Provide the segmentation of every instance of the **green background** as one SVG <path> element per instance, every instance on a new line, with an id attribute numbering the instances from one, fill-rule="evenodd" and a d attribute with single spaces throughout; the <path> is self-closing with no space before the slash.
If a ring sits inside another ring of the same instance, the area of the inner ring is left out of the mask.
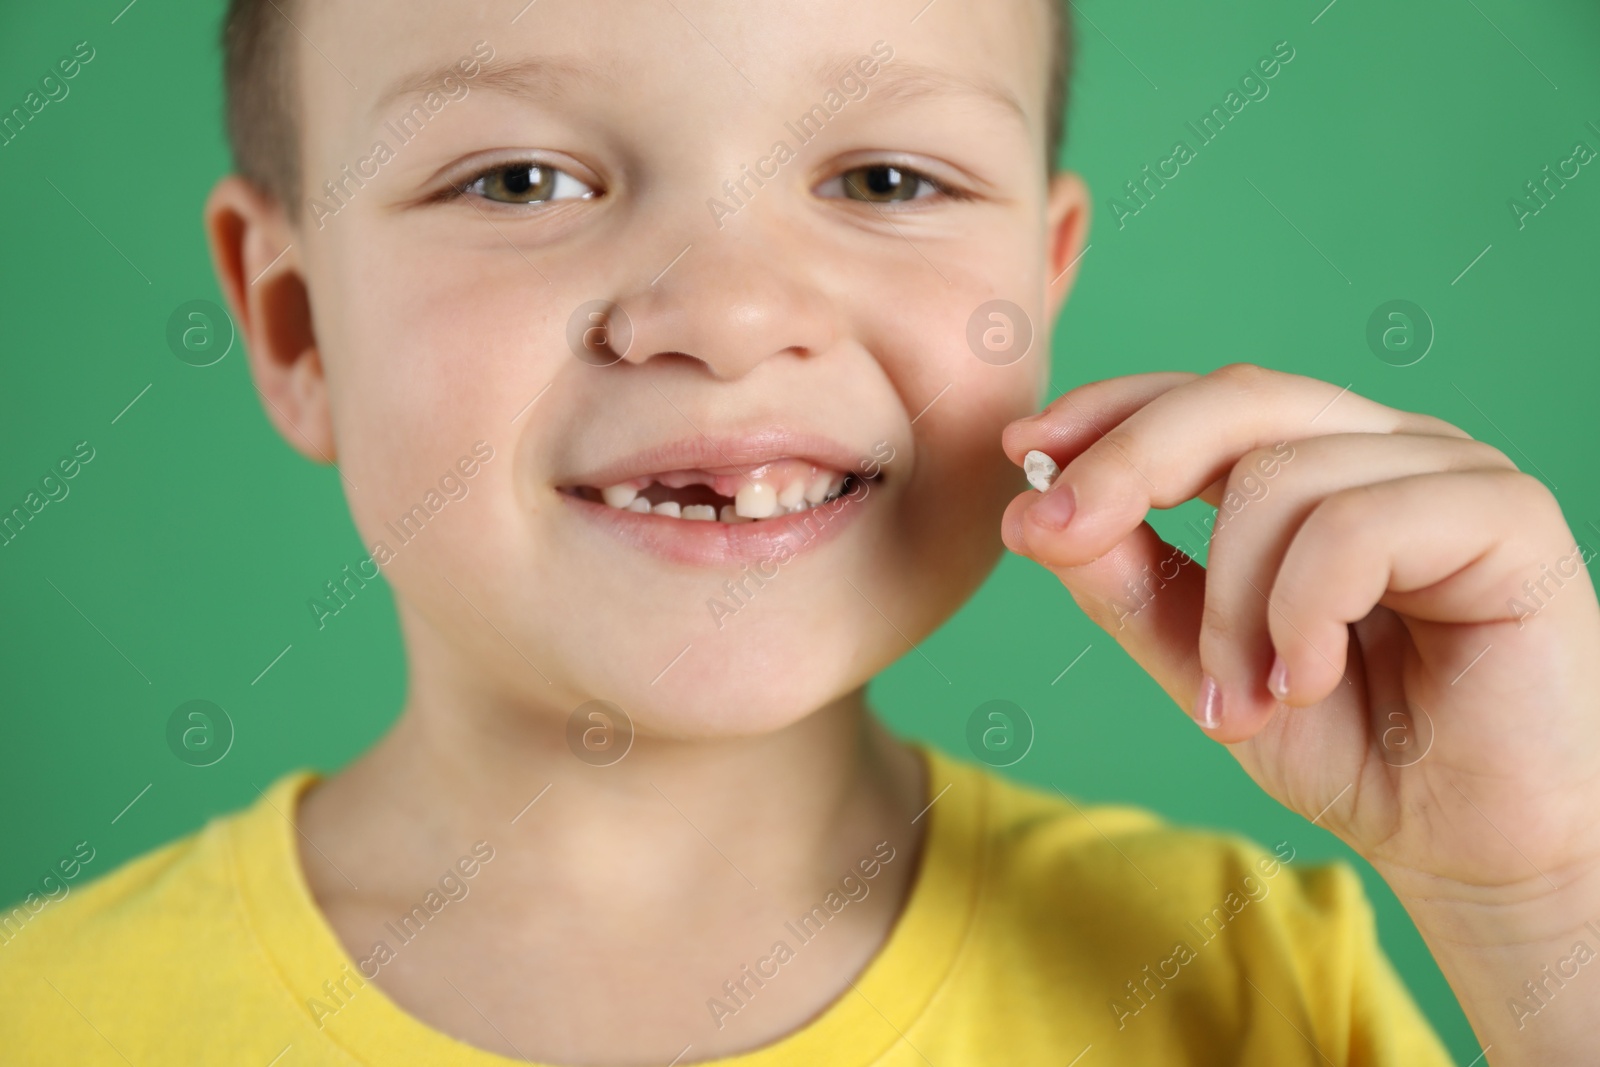
<path id="1" fill-rule="evenodd" d="M 319 633 L 305 604 L 325 579 L 363 556 L 333 471 L 300 461 L 266 425 L 237 349 L 210 368 L 181 363 L 166 346 L 168 315 L 190 299 L 221 300 L 203 245 L 199 205 L 227 163 L 219 122 L 217 4 L 198 0 L 5 5 L 0 16 L 0 111 L 8 111 L 82 39 L 98 54 L 0 155 L 0 343 L 2 347 L 0 511 L 9 511 L 81 439 L 96 457 L 0 556 L 0 810 L 5 811 L 0 900 L 20 897 L 81 839 L 97 848 L 91 876 L 255 798 L 255 789 L 294 765 L 336 768 L 370 744 L 392 720 L 402 695 L 402 663 L 392 603 L 380 582 Z M 1092 0 L 1076 6 L 1080 44 L 1065 159 L 1095 191 L 1092 242 L 1055 340 L 1054 389 L 1148 368 L 1206 369 L 1241 359 L 1319 377 L 1395 406 L 1438 414 L 1499 447 L 1555 488 L 1579 539 L 1594 544 L 1595 251 L 1600 225 L 1600 166 L 1587 166 L 1520 230 L 1507 201 L 1580 140 L 1600 150 L 1600 12 L 1591 1 L 1435 0 L 1154 5 Z M 1306 859 L 1345 856 L 1364 872 L 1388 951 L 1462 1064 L 1479 1048 L 1420 940 L 1385 886 L 1335 839 L 1267 799 L 1033 564 L 1009 557 L 973 603 L 876 682 L 873 695 L 892 727 L 966 756 L 966 719 L 985 700 L 1009 699 L 1027 710 L 1038 734 L 1029 755 L 1005 773 L 1094 800 L 1135 802 L 1190 824 L 1238 830 L 1266 843 L 1289 839 Z M 1119 230 L 1110 199 L 1187 130 L 1283 39 L 1297 54 L 1225 131 Z M 222 704 L 238 729 L 232 751 L 207 769 L 180 763 L 164 740 L 172 709 L 195 697 Z M 1399 368 L 1375 356 L 1365 337 L 1373 309 L 1394 298 L 1420 304 L 1437 334 L 1425 359 Z M 1155 521 L 1172 538 L 1203 510 L 1190 504 Z"/>

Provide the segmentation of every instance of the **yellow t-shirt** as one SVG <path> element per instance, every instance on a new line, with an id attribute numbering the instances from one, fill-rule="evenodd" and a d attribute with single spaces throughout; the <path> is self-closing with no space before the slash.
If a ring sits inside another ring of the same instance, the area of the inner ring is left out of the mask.
<path id="1" fill-rule="evenodd" d="M 716 1061 L 722 1067 L 959 1067 L 978 1064 L 1125 1065 L 1448 1065 L 1451 1061 L 1376 943 L 1371 912 L 1354 871 L 1343 865 L 1309 867 L 1284 845 L 1275 853 L 1236 837 L 1175 829 L 1136 807 L 1080 806 L 1061 796 L 1009 783 L 988 771 L 923 747 L 930 768 L 926 850 L 905 908 L 877 956 L 835 1002 L 805 1027 L 757 1051 Z M 291 819 L 313 772 L 286 774 L 255 804 L 125 865 L 34 915 L 0 947 L 0 1061 L 7 1065 L 384 1065 L 388 1067 L 508 1067 L 521 1062 L 466 1045 L 408 1015 L 363 976 L 313 902 L 299 865 Z M 330 1012 L 329 979 L 344 987 Z"/>

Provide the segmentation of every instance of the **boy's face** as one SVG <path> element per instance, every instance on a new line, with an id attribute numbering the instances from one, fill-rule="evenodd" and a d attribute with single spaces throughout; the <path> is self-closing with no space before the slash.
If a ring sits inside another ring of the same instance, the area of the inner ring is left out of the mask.
<path id="1" fill-rule="evenodd" d="M 1053 280 L 1081 246 L 1085 209 L 1076 179 L 1045 177 L 1046 10 L 1041 2 L 904 3 L 539 0 L 531 4 L 341 2 L 300 5 L 298 49 L 303 198 L 291 255 L 306 283 L 316 353 L 292 386 L 301 398 L 324 388 L 332 443 L 358 529 L 397 592 L 415 670 L 563 714 L 596 697 L 623 707 L 642 732 L 686 737 L 769 732 L 850 693 L 948 617 L 979 584 L 999 555 L 998 516 L 1022 483 L 998 445 L 1002 425 L 1037 408 L 1048 373 L 1048 324 L 1071 278 Z M 844 497 L 812 511 L 729 524 L 612 508 L 600 494 L 723 505 L 744 491 L 749 512 L 798 481 L 834 488 L 849 473 Z M 1035 336 L 1018 362 L 968 343 L 979 306 L 999 298 L 1021 307 Z M 466 478 L 457 462 L 482 441 L 494 455 Z M 609 321 L 583 309 L 616 305 Z"/>

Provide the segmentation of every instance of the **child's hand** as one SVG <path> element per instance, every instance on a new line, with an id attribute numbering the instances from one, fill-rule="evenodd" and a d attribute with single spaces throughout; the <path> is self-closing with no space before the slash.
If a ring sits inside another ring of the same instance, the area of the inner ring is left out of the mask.
<path id="1" fill-rule="evenodd" d="M 1372 862 L 1410 909 L 1484 1038 L 1534 1053 L 1506 1000 L 1570 950 L 1586 919 L 1600 920 L 1600 616 L 1581 550 L 1550 491 L 1500 452 L 1436 418 L 1392 409 L 1315 380 L 1239 363 L 1205 375 L 1152 373 L 1093 383 L 1064 394 L 1042 414 L 1009 425 L 1002 443 L 1013 461 L 1038 448 L 1064 468 L 1048 493 L 1023 492 L 1004 514 L 1004 543 L 1055 572 L 1078 602 L 1277 800 L 1337 834 Z M 1220 508 L 1205 570 L 1161 540 L 1144 520 L 1150 507 L 1169 508 L 1197 496 Z M 1563 991 L 1562 1014 L 1576 1027 L 1600 1004 L 1600 977 L 1589 976 L 1590 995 Z M 1565 1054 L 1563 1028 L 1543 1020 L 1539 1055 Z"/>

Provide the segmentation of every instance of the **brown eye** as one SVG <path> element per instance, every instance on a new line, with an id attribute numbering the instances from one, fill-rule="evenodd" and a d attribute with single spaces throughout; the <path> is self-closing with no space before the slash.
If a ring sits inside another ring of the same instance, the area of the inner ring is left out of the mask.
<path id="1" fill-rule="evenodd" d="M 586 198 L 594 195 L 594 190 L 585 183 L 560 169 L 544 165 L 520 163 L 496 168 L 477 177 L 462 187 L 463 191 L 496 202 L 510 204 L 532 204 L 564 199 Z"/>
<path id="2" fill-rule="evenodd" d="M 914 171 L 886 164 L 873 164 L 850 169 L 842 173 L 838 179 L 843 197 L 870 203 L 889 203 L 912 200 L 937 191 L 937 186 L 930 180 Z"/>

